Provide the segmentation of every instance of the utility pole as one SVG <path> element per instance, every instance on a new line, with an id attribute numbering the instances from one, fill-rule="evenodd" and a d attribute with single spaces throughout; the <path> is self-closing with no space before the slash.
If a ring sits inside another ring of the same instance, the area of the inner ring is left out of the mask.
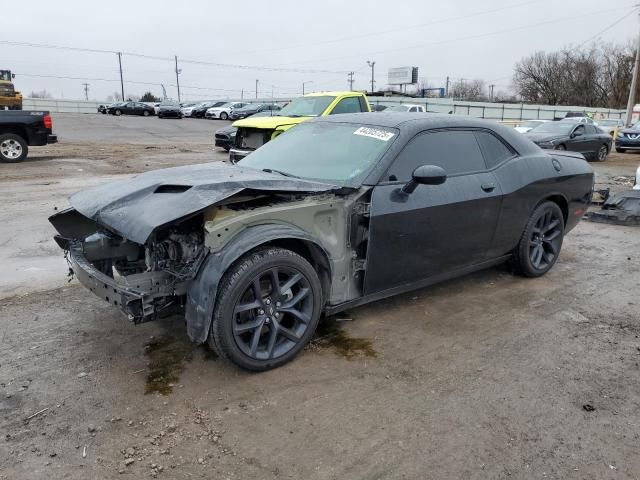
<path id="1" fill-rule="evenodd" d="M 354 78 L 354 73 L 353 71 L 348 73 L 348 78 L 349 88 L 351 92 L 353 89 Z"/>
<path id="2" fill-rule="evenodd" d="M 625 123 L 626 127 L 631 125 L 633 107 L 635 103 L 635 94 L 637 89 L 638 79 L 638 74 L 640 67 L 640 33 L 638 37 L 638 42 L 636 46 L 636 53 L 629 95 L 628 99 L 626 116 Z"/>
<path id="3" fill-rule="evenodd" d="M 367 61 L 367 63 L 371 68 L 371 94 L 372 92 L 372 95 L 375 90 L 375 86 L 374 88 L 375 82 L 374 75 L 375 61 Z"/>
<path id="4" fill-rule="evenodd" d="M 241 90 L 241 103 L 243 100 L 244 95 L 244 91 L 242 88 Z"/>
<path id="5" fill-rule="evenodd" d="M 489 86 L 490 90 L 490 102 L 493 102 L 494 89 L 495 85 L 494 84 L 490 84 Z"/>
<path id="6" fill-rule="evenodd" d="M 122 54 L 121 52 L 117 52 L 119 65 L 120 78 L 121 86 L 121 93 L 122 97 L 121 100 L 124 101 L 125 99 L 124 90 L 123 75 L 121 59 Z"/>
<path id="7" fill-rule="evenodd" d="M 83 83 L 85 95 L 85 98 L 88 102 L 88 97 L 89 85 L 91 84 L 87 83 Z"/>
<path id="8" fill-rule="evenodd" d="M 178 99 L 178 104 L 181 101 L 179 81 L 179 75 L 181 71 L 178 67 L 178 61 L 177 56 L 174 56 L 175 62 L 175 68 L 176 80 Z"/>
<path id="9" fill-rule="evenodd" d="M 445 96 L 445 97 L 449 97 L 449 89 L 450 79 L 448 75 L 446 78 Z"/>

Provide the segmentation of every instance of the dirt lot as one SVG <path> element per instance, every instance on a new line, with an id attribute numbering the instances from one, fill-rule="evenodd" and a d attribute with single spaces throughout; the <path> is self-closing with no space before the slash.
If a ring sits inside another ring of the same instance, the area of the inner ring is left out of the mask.
<path id="1" fill-rule="evenodd" d="M 3 265 L 0 286 L 0 479 L 85 478 L 250 479 L 284 478 L 353 479 L 473 478 L 640 479 L 640 229 L 583 223 L 566 238 L 560 261 L 546 277 L 529 281 L 513 276 L 502 267 L 350 311 L 344 318 L 326 320 L 314 341 L 296 361 L 271 373 L 247 374 L 217 359 L 204 348 L 189 343 L 179 317 L 135 327 L 110 306 L 65 277 L 65 268 L 46 219 L 72 192 L 117 176 L 166 166 L 225 159 L 225 154 L 211 150 L 212 131 L 224 122 L 122 118 L 93 115 L 55 115 L 54 122 L 62 143 L 34 150 L 31 160 L 20 165 L 0 165 L 0 258 Z M 640 162 L 640 155 L 614 155 L 604 164 L 595 164 L 599 183 L 619 191 Z"/>

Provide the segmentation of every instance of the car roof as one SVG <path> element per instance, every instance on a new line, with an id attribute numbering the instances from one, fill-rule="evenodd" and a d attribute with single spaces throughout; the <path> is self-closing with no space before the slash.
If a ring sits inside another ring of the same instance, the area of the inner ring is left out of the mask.
<path id="1" fill-rule="evenodd" d="M 325 91 L 321 92 L 315 92 L 304 95 L 305 97 L 324 96 L 335 96 L 356 95 L 362 95 L 358 92 L 352 91 Z"/>
<path id="2" fill-rule="evenodd" d="M 380 112 L 352 113 L 313 118 L 306 123 L 348 123 L 399 129 L 402 136 L 411 137 L 425 130 L 449 128 L 480 128 L 493 131 L 514 147 L 522 155 L 536 152 L 538 148 L 535 144 L 514 129 L 500 124 L 496 121 L 465 116 L 433 113 L 407 112 L 389 112 L 385 110 Z"/>

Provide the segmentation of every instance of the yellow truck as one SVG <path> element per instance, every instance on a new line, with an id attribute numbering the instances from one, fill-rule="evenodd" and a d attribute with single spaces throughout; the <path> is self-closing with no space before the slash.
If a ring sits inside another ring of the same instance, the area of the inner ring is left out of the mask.
<path id="1" fill-rule="evenodd" d="M 23 98 L 21 93 L 16 91 L 13 82 L 14 75 L 12 74 L 10 70 L 0 70 L 0 110 L 7 108 L 10 110 L 22 110 L 22 102 Z"/>
<path id="2" fill-rule="evenodd" d="M 236 121 L 232 126 L 237 128 L 234 144 L 229 153 L 231 162 L 235 163 L 250 153 L 290 128 L 314 117 L 346 113 L 370 112 L 370 108 L 367 98 L 363 93 L 350 91 L 335 91 L 333 92 L 319 92 L 306 95 L 293 100 L 279 111 L 274 112 L 274 116 L 260 117 L 251 117 Z"/>

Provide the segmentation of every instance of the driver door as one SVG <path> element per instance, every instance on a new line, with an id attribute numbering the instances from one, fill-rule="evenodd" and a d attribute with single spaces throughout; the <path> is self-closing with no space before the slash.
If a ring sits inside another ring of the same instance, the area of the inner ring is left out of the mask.
<path id="1" fill-rule="evenodd" d="M 567 143 L 568 150 L 575 151 L 584 154 L 589 154 L 589 139 L 586 134 L 585 124 L 578 124 L 572 131 L 569 139 Z"/>
<path id="2" fill-rule="evenodd" d="M 398 155 L 381 181 L 373 190 L 371 202 L 369 240 L 364 290 L 366 295 L 411 283 L 484 261 L 493 241 L 501 205 L 501 189 L 494 175 L 487 171 L 485 161 L 473 131 L 441 130 L 417 134 Z M 402 186 L 411 179 L 412 172 L 420 165 L 438 165 L 447 173 L 447 180 L 442 185 L 418 185 L 412 194 L 401 193 Z"/>

